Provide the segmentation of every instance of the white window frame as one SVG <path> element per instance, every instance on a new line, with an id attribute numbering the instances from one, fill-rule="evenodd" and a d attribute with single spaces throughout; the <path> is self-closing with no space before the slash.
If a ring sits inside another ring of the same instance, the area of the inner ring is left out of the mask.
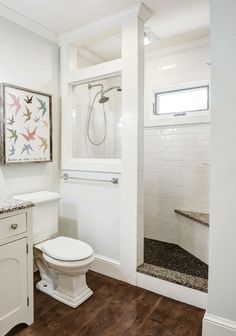
<path id="1" fill-rule="evenodd" d="M 151 94 L 152 96 L 151 107 L 149 111 L 148 118 L 146 121 L 145 126 L 155 126 L 178 125 L 184 124 L 201 123 L 210 123 L 210 107 L 206 110 L 196 111 L 191 111 L 187 112 L 183 115 L 176 113 L 161 115 L 155 113 L 156 94 L 161 93 L 177 91 L 195 88 L 208 86 L 210 92 L 209 81 L 202 81 L 200 82 L 192 82 L 184 84 L 167 87 L 157 88 L 153 90 Z M 209 95 L 208 108 L 210 105 L 210 93 Z"/>

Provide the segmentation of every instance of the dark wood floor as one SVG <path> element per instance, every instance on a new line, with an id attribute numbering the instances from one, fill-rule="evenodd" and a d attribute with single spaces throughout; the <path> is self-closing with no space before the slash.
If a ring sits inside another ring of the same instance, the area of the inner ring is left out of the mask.
<path id="1" fill-rule="evenodd" d="M 12 331 L 7 335 L 34 336 L 124 336 L 200 336 L 202 320 L 204 314 L 203 310 L 187 305 L 153 293 L 127 284 L 104 276 L 93 272 L 88 272 L 88 284 L 94 292 L 94 295 L 76 309 L 71 308 L 36 290 L 35 291 L 35 322 L 31 327 L 19 326 Z"/>

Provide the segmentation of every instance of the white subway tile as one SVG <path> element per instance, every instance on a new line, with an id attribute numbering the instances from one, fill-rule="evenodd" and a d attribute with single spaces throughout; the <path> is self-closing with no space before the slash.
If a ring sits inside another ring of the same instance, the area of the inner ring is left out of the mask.
<path id="1" fill-rule="evenodd" d="M 144 206 L 145 228 L 145 235 L 151 238 L 175 242 L 178 238 L 179 219 L 174 212 L 174 208 L 181 208 L 189 210 L 209 212 L 209 184 L 210 162 L 209 154 L 210 140 L 210 125 L 198 125 L 190 125 L 145 129 L 145 139 L 144 144 L 145 148 L 144 179 Z M 181 244 L 190 250 L 193 242 L 186 243 L 182 241 Z"/>

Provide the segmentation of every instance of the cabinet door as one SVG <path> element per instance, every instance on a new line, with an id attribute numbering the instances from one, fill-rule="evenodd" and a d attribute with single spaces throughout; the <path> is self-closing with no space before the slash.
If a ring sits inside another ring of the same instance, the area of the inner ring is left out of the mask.
<path id="1" fill-rule="evenodd" d="M 26 237 L 8 244 L 0 246 L 0 330 L 7 325 L 13 325 L 21 315 L 25 313 L 27 309 L 27 260 L 26 243 L 27 245 Z"/>

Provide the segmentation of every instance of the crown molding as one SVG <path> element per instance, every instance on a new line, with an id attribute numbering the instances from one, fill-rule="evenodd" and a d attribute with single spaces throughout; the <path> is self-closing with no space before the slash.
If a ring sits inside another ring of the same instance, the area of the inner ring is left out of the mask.
<path id="1" fill-rule="evenodd" d="M 59 35 L 55 33 L 17 12 L 4 5 L 0 4 L 0 16 L 1 16 L 31 31 L 43 37 L 52 42 L 61 44 L 64 42 L 72 42 L 92 32 L 102 31 L 106 29 L 110 29 L 112 27 L 121 25 L 124 20 L 129 17 L 136 16 L 140 18 L 144 23 L 150 18 L 151 14 L 150 10 L 142 3 L 129 7 L 126 9 L 105 17 L 83 26 L 67 32 L 63 34 Z"/>
<path id="2" fill-rule="evenodd" d="M 37 23 L 36 23 L 28 18 L 1 4 L 0 5 L 0 16 L 5 18 L 29 30 L 52 42 L 57 44 L 58 42 L 58 35 L 55 33 L 49 30 Z"/>
<path id="3" fill-rule="evenodd" d="M 77 28 L 69 31 L 63 34 L 59 35 L 59 45 L 67 44 L 68 43 L 72 43 L 79 40 L 84 40 L 88 38 L 92 35 L 100 33 L 103 33 L 108 30 L 121 26 L 124 21 L 125 20 L 131 17 L 139 17 L 144 23 L 150 18 L 151 14 L 150 10 L 142 3 L 139 4 L 129 7 L 124 10 L 119 11 L 114 14 L 106 16 L 102 18 Z"/>

